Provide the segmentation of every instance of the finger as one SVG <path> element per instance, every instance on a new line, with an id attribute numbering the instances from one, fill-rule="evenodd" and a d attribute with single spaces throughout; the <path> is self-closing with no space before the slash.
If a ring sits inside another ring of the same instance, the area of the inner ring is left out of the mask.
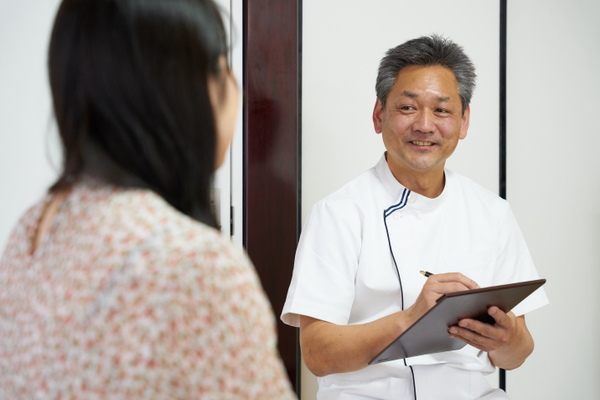
<path id="1" fill-rule="evenodd" d="M 497 307 L 493 306 L 488 309 L 488 314 L 495 320 L 497 325 L 501 326 L 509 330 L 513 329 L 516 322 L 515 319 L 517 318 L 512 318 L 509 314 L 504 312 Z M 514 316 L 514 314 L 510 313 L 511 314 Z"/>
<path id="2" fill-rule="evenodd" d="M 460 273 L 454 272 L 455 273 L 450 273 L 436 274 L 427 279 L 429 280 L 433 278 L 435 281 L 443 283 L 454 282 L 462 284 L 466 289 L 462 290 L 474 289 L 479 288 L 479 285 L 474 281 Z"/>
<path id="3" fill-rule="evenodd" d="M 441 282 L 433 280 L 433 281 L 426 283 L 423 289 L 429 292 L 435 293 L 438 297 L 443 294 L 465 291 L 470 289 L 469 287 L 458 281 L 443 281 Z"/>
<path id="4" fill-rule="evenodd" d="M 458 322 L 459 327 L 469 330 L 483 337 L 488 338 L 494 342 L 495 342 L 495 349 L 509 342 L 514 332 L 514 323 L 509 322 L 509 327 L 503 326 L 497 323 L 492 325 L 480 321 L 469 319 L 464 319 Z M 508 315 L 504 314 L 505 317 L 510 321 L 511 319 Z"/>
<path id="5" fill-rule="evenodd" d="M 459 321 L 458 326 L 476 333 L 479 335 L 489 338 L 496 341 L 503 337 L 505 329 L 501 327 L 496 327 L 486 323 L 479 321 L 471 319 L 463 319 Z"/>
<path id="6" fill-rule="evenodd" d="M 483 336 L 473 331 L 455 326 L 454 326 L 449 329 L 449 336 L 463 341 L 465 343 L 484 351 L 492 351 L 498 349 L 502 344 L 488 337 Z"/>

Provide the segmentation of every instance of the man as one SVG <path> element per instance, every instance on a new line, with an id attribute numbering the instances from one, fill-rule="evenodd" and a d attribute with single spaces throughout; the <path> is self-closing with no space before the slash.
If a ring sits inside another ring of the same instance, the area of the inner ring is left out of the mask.
<path id="1" fill-rule="evenodd" d="M 449 335 L 469 344 L 461 350 L 415 357 L 369 366 L 368 362 L 435 304 L 436 298 L 445 293 L 539 278 L 508 203 L 466 178 L 445 169 L 445 162 L 468 132 L 470 112 L 469 104 L 475 82 L 474 66 L 458 45 L 437 35 L 412 40 L 388 51 L 381 62 L 376 84 L 377 98 L 373 114 L 374 131 L 381 134 L 387 150 L 378 164 L 314 206 L 304 228 L 297 252 L 293 278 L 282 314 L 283 322 L 299 327 L 303 358 L 308 368 L 319 377 L 319 399 L 507 399 L 505 392 L 491 389 L 484 377 L 497 367 L 512 369 L 520 366 L 533 350 L 533 340 L 526 326 L 523 314 L 547 304 L 546 294 L 540 289 L 508 314 L 492 306 L 488 311 L 495 321 L 494 325 L 466 319 L 449 329 Z M 418 273 L 425 269 L 435 274 L 426 279 Z"/>

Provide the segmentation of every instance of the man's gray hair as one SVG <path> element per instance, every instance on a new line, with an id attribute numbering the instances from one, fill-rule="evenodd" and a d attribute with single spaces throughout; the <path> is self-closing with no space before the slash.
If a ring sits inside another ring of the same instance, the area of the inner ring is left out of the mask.
<path id="1" fill-rule="evenodd" d="M 401 70 L 405 67 L 414 65 L 421 66 L 443 66 L 454 72 L 462 105 L 463 115 L 470 102 L 475 86 L 476 75 L 474 65 L 464 52 L 463 48 L 450 40 L 434 34 L 430 36 L 424 36 L 410 40 L 387 51 L 380 63 L 376 84 L 376 93 L 384 109 L 388 95 L 391 91 Z"/>

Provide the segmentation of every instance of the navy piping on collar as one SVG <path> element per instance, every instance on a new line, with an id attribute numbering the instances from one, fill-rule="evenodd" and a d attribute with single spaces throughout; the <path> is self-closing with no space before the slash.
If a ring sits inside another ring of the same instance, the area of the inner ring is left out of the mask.
<path id="1" fill-rule="evenodd" d="M 401 278 L 396 260 L 393 251 L 389 234 L 387 223 L 387 219 L 392 213 L 405 207 L 407 203 L 411 191 L 405 188 L 402 194 L 401 199 L 399 203 L 391 206 L 383 212 L 383 220 L 386 231 L 387 238 L 391 256 L 396 270 L 400 286 L 401 294 L 401 309 L 404 310 L 403 287 Z"/>
<path id="2" fill-rule="evenodd" d="M 384 216 L 387 217 L 393 213 L 393 212 L 403 208 L 406 206 L 409 197 L 411 193 L 411 191 L 405 188 L 402 194 L 401 199 L 399 203 L 391 206 L 384 212 Z"/>
<path id="3" fill-rule="evenodd" d="M 384 210 L 383 216 L 383 220 L 386 232 L 389 247 L 392 258 L 393 263 L 396 270 L 399 282 L 401 294 L 401 309 L 404 310 L 403 286 L 400 274 L 391 243 L 389 232 L 387 224 L 387 217 L 395 211 L 399 210 L 405 207 L 407 203 L 411 191 L 405 188 L 402 195 L 399 203 L 391 206 L 388 209 Z M 411 365 L 411 374 L 413 378 L 413 385 L 415 392 L 415 398 L 416 396 L 416 388 L 414 379 L 414 372 Z M 404 365 L 408 366 L 405 358 L 404 361 Z"/>

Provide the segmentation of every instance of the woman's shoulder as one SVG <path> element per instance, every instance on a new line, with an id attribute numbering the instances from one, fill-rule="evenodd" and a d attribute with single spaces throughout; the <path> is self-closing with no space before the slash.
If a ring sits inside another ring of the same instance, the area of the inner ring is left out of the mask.
<path id="1" fill-rule="evenodd" d="M 51 198 L 51 194 L 47 194 L 32 205 L 21 215 L 12 229 L 5 247 L 3 255 L 5 257 L 13 257 L 31 253 L 32 242 L 36 232 L 39 220 L 44 209 Z"/>
<path id="2" fill-rule="evenodd" d="M 153 263 L 158 268 L 167 265 L 173 268 L 181 268 L 187 265 L 194 265 L 194 270 L 217 274 L 230 273 L 235 270 L 250 270 L 250 262 L 243 249 L 221 234 L 218 230 L 181 213 L 157 194 L 149 190 L 140 190 L 134 189 L 122 190 L 113 188 L 106 199 L 107 205 L 97 214 L 105 214 L 102 219 L 106 224 L 103 229 L 113 236 L 113 243 L 131 240 L 130 252 L 136 252 L 147 258 L 149 268 Z M 119 236 L 120 240 L 114 240 L 115 235 Z"/>
<path id="3" fill-rule="evenodd" d="M 87 208 L 103 222 L 103 229 L 136 237 L 136 242 L 153 241 L 166 252 L 184 253 L 189 252 L 196 254 L 217 252 L 226 257 L 238 258 L 244 255 L 242 251 L 216 229 L 192 218 L 182 213 L 153 191 L 145 189 L 121 189 L 108 186 L 93 193 L 88 192 L 81 193 L 76 201 L 85 201 L 85 197 L 93 195 L 97 198 Z"/>

